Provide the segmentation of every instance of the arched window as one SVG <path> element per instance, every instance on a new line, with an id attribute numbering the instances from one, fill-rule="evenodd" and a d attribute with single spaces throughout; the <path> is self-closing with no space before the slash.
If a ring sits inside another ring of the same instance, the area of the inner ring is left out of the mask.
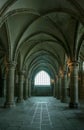
<path id="1" fill-rule="evenodd" d="M 50 85 L 50 77 L 47 72 L 46 72 L 42 70 L 43 71 L 38 72 L 35 77 L 34 81 L 34 85 Z"/>

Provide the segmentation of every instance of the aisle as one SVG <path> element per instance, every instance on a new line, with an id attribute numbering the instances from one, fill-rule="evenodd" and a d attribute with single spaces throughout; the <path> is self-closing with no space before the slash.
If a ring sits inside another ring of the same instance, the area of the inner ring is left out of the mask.
<path id="1" fill-rule="evenodd" d="M 71 109 L 68 108 L 68 104 L 62 103 L 58 100 L 56 98 L 50 97 L 31 97 L 23 104 L 17 104 L 17 105 L 15 108 L 11 109 L 6 109 L 0 108 L 0 130 L 84 130 L 84 111 L 83 111 L 79 109 L 75 110 Z"/>

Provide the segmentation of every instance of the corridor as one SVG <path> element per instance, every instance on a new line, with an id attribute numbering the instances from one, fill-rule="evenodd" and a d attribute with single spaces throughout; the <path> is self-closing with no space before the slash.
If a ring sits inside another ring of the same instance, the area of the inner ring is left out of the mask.
<path id="1" fill-rule="evenodd" d="M 0 130 L 84 130 L 84 107 L 81 103 L 79 109 L 70 109 L 66 103 L 62 103 L 58 100 L 56 98 L 50 97 L 32 97 L 28 99 L 28 100 L 21 104 L 16 104 L 16 107 L 11 109 L 9 109 L 11 108 L 5 109 L 2 107 L 3 103 L 2 104 L 3 99 L 1 100 L 0 98 Z"/>

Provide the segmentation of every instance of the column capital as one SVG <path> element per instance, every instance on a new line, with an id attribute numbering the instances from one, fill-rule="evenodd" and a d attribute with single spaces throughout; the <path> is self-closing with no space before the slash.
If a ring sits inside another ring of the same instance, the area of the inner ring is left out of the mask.
<path id="1" fill-rule="evenodd" d="M 76 69 L 78 69 L 79 65 L 79 62 L 77 61 L 72 61 L 68 63 L 68 66 L 71 72 L 73 69 L 73 68 Z"/>
<path id="2" fill-rule="evenodd" d="M 63 77 L 63 70 L 60 70 L 59 73 L 58 77 Z"/>
<path id="3" fill-rule="evenodd" d="M 66 75 L 67 75 L 67 70 L 64 70 L 63 72 L 63 76 Z"/>
<path id="4" fill-rule="evenodd" d="M 14 61 L 11 61 L 7 62 L 7 67 L 10 68 L 14 69 L 16 66 L 16 62 Z"/>
<path id="5" fill-rule="evenodd" d="M 79 61 L 70 61 L 68 64 L 68 66 L 78 66 L 79 65 Z"/>
<path id="6" fill-rule="evenodd" d="M 58 75 L 56 75 L 56 80 L 58 80 Z"/>
<path id="7" fill-rule="evenodd" d="M 27 71 L 23 70 L 21 71 L 19 71 L 19 75 L 25 75 L 25 72 Z"/>

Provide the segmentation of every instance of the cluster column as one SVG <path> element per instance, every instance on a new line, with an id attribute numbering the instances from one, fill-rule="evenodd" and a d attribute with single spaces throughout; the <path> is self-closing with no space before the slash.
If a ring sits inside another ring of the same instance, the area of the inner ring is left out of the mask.
<path id="1" fill-rule="evenodd" d="M 24 99 L 26 100 L 28 97 L 28 79 L 27 76 L 25 80 L 24 93 Z"/>
<path id="2" fill-rule="evenodd" d="M 63 73 L 63 77 L 61 78 L 63 78 L 62 82 L 63 80 L 62 87 L 62 94 L 61 101 L 63 102 L 67 102 L 68 101 L 67 92 L 67 71 L 64 71 Z"/>
<path id="3" fill-rule="evenodd" d="M 58 90 L 57 95 L 57 99 L 61 99 L 61 75 L 59 73 L 58 78 Z"/>
<path id="4" fill-rule="evenodd" d="M 56 97 L 57 99 L 58 91 L 58 75 L 56 75 L 56 87 L 55 85 L 56 89 Z"/>
<path id="5" fill-rule="evenodd" d="M 78 67 L 79 63 L 76 61 L 74 61 L 69 64 L 70 72 L 70 100 L 69 107 L 72 108 L 77 108 L 78 106 Z"/>
<path id="6" fill-rule="evenodd" d="M 2 79 L 3 81 L 2 95 L 4 97 L 6 97 L 6 74 L 5 74 Z"/>
<path id="7" fill-rule="evenodd" d="M 20 71 L 19 74 L 19 80 L 18 93 L 18 97 L 17 102 L 20 103 L 24 102 L 23 95 L 23 91 L 24 81 L 24 77 L 25 71 Z"/>
<path id="8" fill-rule="evenodd" d="M 31 79 L 30 78 L 28 79 L 29 83 L 29 89 L 28 96 L 31 97 L 31 87 L 32 83 L 31 85 Z"/>
<path id="9" fill-rule="evenodd" d="M 6 98 L 5 107 L 14 107 L 15 106 L 14 97 L 14 83 L 15 71 L 16 63 L 12 61 L 8 63 L 7 66 L 7 84 L 6 88 L 7 86 L 6 91 Z"/>

